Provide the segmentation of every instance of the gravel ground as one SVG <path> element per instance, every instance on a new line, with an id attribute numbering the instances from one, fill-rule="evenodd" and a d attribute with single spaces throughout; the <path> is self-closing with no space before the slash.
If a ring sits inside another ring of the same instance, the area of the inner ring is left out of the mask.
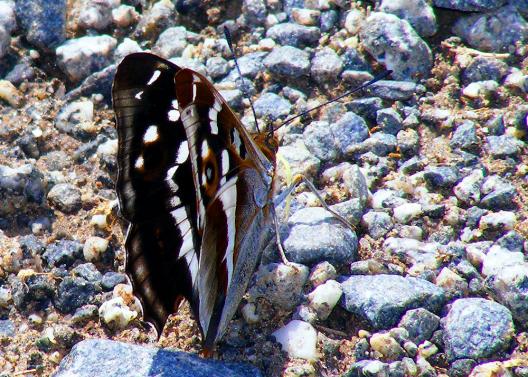
<path id="1" fill-rule="evenodd" d="M 528 71 L 528 2 L 493 0 L 408 0 L 404 1 L 276 0 L 211 1 L 83 0 L 0 0 L 0 209 L 0 376 L 208 375 L 267 376 L 527 376 L 528 252 L 528 168 L 526 150 Z M 393 74 L 364 91 L 331 104 L 278 130 L 280 158 L 276 173 L 283 188 L 294 173 L 306 174 L 327 202 L 354 226 L 348 228 L 325 210 L 304 184 L 281 208 L 281 236 L 291 265 L 281 264 L 275 245 L 269 245 L 237 314 L 211 360 L 197 359 L 201 349 L 200 333 L 186 303 L 170 318 L 160 338 L 143 321 L 124 272 L 126 222 L 120 218 L 115 191 L 117 137 L 109 93 L 117 64 L 128 53 L 148 50 L 209 77 L 250 130 L 256 129 L 249 106 L 240 89 L 243 84 L 252 96 L 260 125 L 269 119 L 279 125 L 287 118 L 350 90 L 388 68 Z M 225 25 L 232 30 L 243 77 L 240 81 L 222 31 Z"/>

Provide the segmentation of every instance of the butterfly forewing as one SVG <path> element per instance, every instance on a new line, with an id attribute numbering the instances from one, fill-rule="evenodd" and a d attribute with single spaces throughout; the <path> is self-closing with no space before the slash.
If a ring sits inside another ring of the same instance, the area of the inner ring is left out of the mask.
<path id="1" fill-rule="evenodd" d="M 245 130 L 237 117 L 206 78 L 189 69 L 182 69 L 151 54 L 132 54 L 119 65 L 114 85 L 114 105 L 118 124 L 119 144 L 118 162 L 120 167 L 117 188 L 124 215 L 132 223 L 127 239 L 127 270 L 144 305 L 147 319 L 152 319 L 160 329 L 168 315 L 174 310 L 182 295 L 188 299 L 202 331 L 205 347 L 211 349 L 222 336 L 244 293 L 264 247 L 270 237 L 273 161 L 269 160 Z"/>
<path id="2" fill-rule="evenodd" d="M 142 302 L 145 319 L 153 322 L 158 330 L 162 328 L 168 315 L 172 313 L 182 296 L 192 300 L 192 281 L 197 272 L 200 243 L 195 215 L 197 199 L 194 187 L 180 182 L 192 182 L 192 171 L 184 128 L 173 105 L 175 98 L 174 79 L 179 67 L 149 54 L 132 54 L 125 58 L 119 66 L 114 80 L 113 99 L 119 140 L 118 147 L 118 171 L 117 190 L 122 213 L 131 223 L 126 241 L 127 255 L 126 268 L 134 286 L 134 290 Z"/>

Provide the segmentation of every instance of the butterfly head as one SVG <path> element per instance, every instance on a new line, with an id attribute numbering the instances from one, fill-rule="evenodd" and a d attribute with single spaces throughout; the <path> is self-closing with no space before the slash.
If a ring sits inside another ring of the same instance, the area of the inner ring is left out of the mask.
<path id="1" fill-rule="evenodd" d="M 277 138 L 273 132 L 273 130 L 271 127 L 270 131 L 262 132 L 257 133 L 253 138 L 256 143 L 257 143 L 261 150 L 264 154 L 270 161 L 275 162 L 279 144 Z"/>

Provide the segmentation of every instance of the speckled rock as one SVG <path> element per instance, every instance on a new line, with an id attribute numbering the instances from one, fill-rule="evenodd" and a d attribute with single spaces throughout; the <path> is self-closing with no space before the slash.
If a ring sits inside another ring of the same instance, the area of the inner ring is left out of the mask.
<path id="1" fill-rule="evenodd" d="M 440 317 L 423 308 L 408 310 L 400 321 L 398 326 L 407 329 L 409 335 L 409 339 L 416 344 L 419 344 L 430 339 L 434 331 L 436 331 L 440 323 Z"/>
<path id="2" fill-rule="evenodd" d="M 66 32 L 66 0 L 60 0 L 40 1 L 36 2 L 31 0 L 15 0 L 16 12 L 19 24 L 25 31 L 25 37 L 30 43 L 43 50 L 49 51 L 57 46 L 65 40 Z"/>
<path id="3" fill-rule="evenodd" d="M 378 9 L 383 12 L 393 14 L 404 20 L 408 21 L 420 36 L 427 37 L 434 35 L 437 29 L 435 13 L 429 1 L 421 0 L 413 0 L 409 1 L 405 0 L 383 0 Z"/>
<path id="4" fill-rule="evenodd" d="M 117 45 L 117 40 L 107 35 L 99 36 L 88 36 L 70 40 L 56 49 L 57 63 L 62 70 L 72 82 L 78 82 L 93 73 L 102 69 L 111 63 L 112 54 Z"/>
<path id="5" fill-rule="evenodd" d="M 297 305 L 302 297 L 303 287 L 307 280 L 309 271 L 307 267 L 299 264 L 293 264 L 289 265 L 272 263 L 265 265 L 261 265 L 256 274 L 256 281 L 254 286 L 250 288 L 249 294 L 252 301 L 260 297 L 266 298 L 267 300 L 281 308 L 291 310 Z"/>
<path id="6" fill-rule="evenodd" d="M 298 47 L 314 44 L 320 37 L 320 31 L 318 28 L 305 26 L 294 23 L 282 23 L 273 26 L 266 31 L 266 36 L 273 39 L 282 45 L 286 45 Z"/>
<path id="7" fill-rule="evenodd" d="M 309 55 L 304 51 L 291 46 L 275 47 L 264 60 L 263 62 L 266 68 L 273 74 L 294 78 L 308 74 L 310 66 Z"/>
<path id="8" fill-rule="evenodd" d="M 73 375 L 80 376 L 101 376 L 116 377 L 125 375 L 148 376 L 155 374 L 162 374 L 167 377 L 181 377 L 185 376 L 208 377 L 224 376 L 243 377 L 258 377 L 262 376 L 258 369 L 242 364 L 225 363 L 209 359 L 202 359 L 192 354 L 164 349 L 150 348 L 107 340 L 91 339 L 77 343 L 70 353 L 64 358 L 55 373 L 55 377 L 64 377 Z"/>
<path id="9" fill-rule="evenodd" d="M 455 300 L 443 324 L 444 330 L 444 339 L 447 355 L 450 360 L 465 358 L 478 359 L 492 357 L 498 352 L 505 350 L 509 347 L 514 331 L 514 326 L 510 312 L 506 307 L 491 301 L 479 298 L 467 298 Z M 475 318 L 480 319 L 475 322 Z"/>
<path id="10" fill-rule="evenodd" d="M 280 96 L 274 93 L 269 92 L 264 94 L 257 99 L 254 104 L 255 111 L 258 117 L 268 118 L 272 120 L 276 120 L 280 117 L 286 117 L 290 112 L 291 108 L 291 104 L 287 100 Z"/>
<path id="11" fill-rule="evenodd" d="M 51 204 L 59 210 L 65 213 L 74 213 L 78 211 L 81 207 L 81 195 L 80 190 L 76 187 L 70 184 L 65 183 L 61 183 L 52 187 L 48 194 L 47 198 Z"/>
<path id="12" fill-rule="evenodd" d="M 403 313 L 408 310 L 423 307 L 433 312 L 438 311 L 445 299 L 443 290 L 424 280 L 412 277 L 404 277 L 392 275 L 377 275 L 373 276 L 352 276 L 346 279 L 341 284 L 344 292 L 341 304 L 346 310 L 366 320 L 376 329 L 387 329 L 397 323 Z"/>
<path id="13" fill-rule="evenodd" d="M 363 44 L 369 53 L 382 63 L 384 63 L 387 69 L 393 70 L 392 77 L 397 80 L 415 80 L 419 77 L 428 77 L 432 64 L 432 55 L 430 50 L 426 43 L 417 35 L 408 22 L 402 20 L 395 15 L 375 12 L 366 19 L 364 26 L 361 28 L 360 36 Z"/>
<path id="14" fill-rule="evenodd" d="M 515 46 L 516 43 L 523 43 L 528 37 L 528 24 L 522 17 L 514 5 L 503 7 L 491 12 L 481 14 L 477 14 L 464 18 L 460 18 L 453 27 L 453 31 L 465 41 L 470 46 L 482 51 L 490 51 L 494 52 L 507 51 Z"/>
<path id="15" fill-rule="evenodd" d="M 319 207 L 301 209 L 293 214 L 288 221 L 288 226 L 289 230 L 283 241 L 287 258 L 291 261 L 308 265 L 313 265 L 322 261 L 327 261 L 333 264 L 338 265 L 349 263 L 357 259 L 358 242 L 356 234 L 350 229 L 341 224 L 334 216 L 323 208 Z"/>
<path id="16" fill-rule="evenodd" d="M 340 74 L 343 68 L 343 63 L 341 59 L 337 53 L 333 50 L 329 48 L 325 48 L 316 52 L 311 62 L 311 76 L 316 82 L 325 84 L 336 81 Z"/>
<path id="17" fill-rule="evenodd" d="M 496 9 L 497 8 L 505 4 L 507 0 L 434 0 L 433 2 L 435 6 L 440 7 L 462 11 L 476 12 Z"/>

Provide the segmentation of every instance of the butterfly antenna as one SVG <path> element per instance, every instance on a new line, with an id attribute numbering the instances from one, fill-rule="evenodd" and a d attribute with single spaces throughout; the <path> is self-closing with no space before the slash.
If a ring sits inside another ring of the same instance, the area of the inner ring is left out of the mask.
<path id="1" fill-rule="evenodd" d="M 238 74 L 241 81 L 241 89 L 243 93 L 245 98 L 249 100 L 250 105 L 255 121 L 256 129 L 260 134 L 260 130 L 258 124 L 256 113 L 250 96 L 246 89 L 241 71 L 239 67 L 235 51 L 233 46 L 231 34 L 227 26 L 224 26 L 224 32 L 230 51 L 231 51 Z"/>
<path id="2" fill-rule="evenodd" d="M 343 94 L 337 97 L 305 111 L 301 112 L 301 113 L 291 117 L 285 121 L 279 126 L 271 131 L 273 132 L 286 125 L 290 123 L 294 120 L 303 116 L 304 116 L 313 111 L 328 105 L 354 93 L 359 91 L 373 84 L 378 81 L 383 79 L 393 72 L 390 70 L 386 70 L 376 76 L 371 80 L 359 86 L 354 89 Z"/>

